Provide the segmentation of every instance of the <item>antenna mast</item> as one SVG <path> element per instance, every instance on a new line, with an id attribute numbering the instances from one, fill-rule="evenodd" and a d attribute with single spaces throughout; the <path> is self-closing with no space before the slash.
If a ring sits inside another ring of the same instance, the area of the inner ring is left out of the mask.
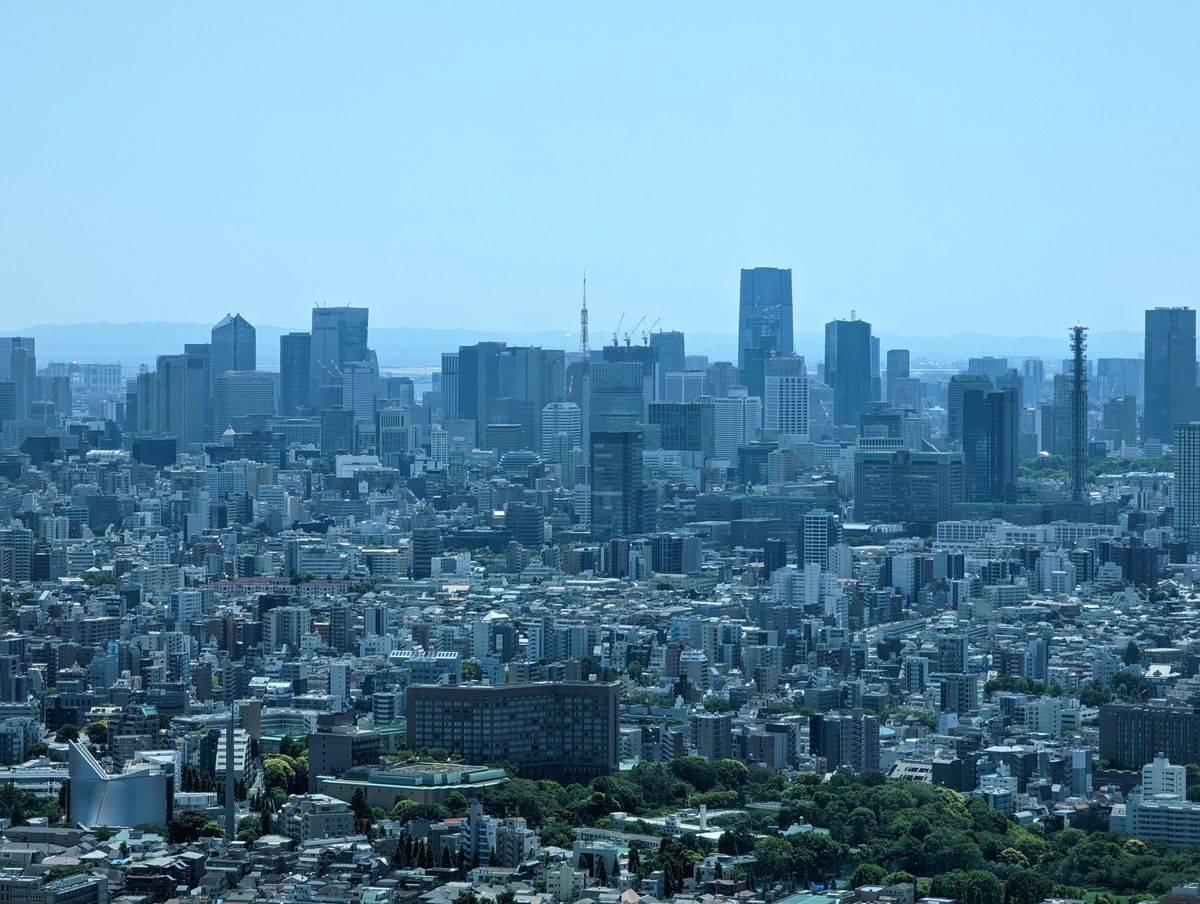
<path id="1" fill-rule="evenodd" d="M 1087 327 L 1078 323 L 1070 329 L 1072 358 L 1071 405 L 1071 500 L 1077 502 L 1085 501 L 1087 490 L 1087 381 L 1085 360 Z"/>
<path id="2" fill-rule="evenodd" d="M 586 271 L 584 271 L 583 278 L 583 293 L 582 306 L 580 314 L 580 352 L 582 360 L 586 362 L 590 357 L 588 322 L 588 314 L 586 296 Z"/>

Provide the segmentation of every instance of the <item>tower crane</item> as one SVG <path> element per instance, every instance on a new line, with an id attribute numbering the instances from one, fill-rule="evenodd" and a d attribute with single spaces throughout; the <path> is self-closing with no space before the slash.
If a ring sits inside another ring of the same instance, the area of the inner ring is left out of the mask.
<path id="1" fill-rule="evenodd" d="M 642 316 L 634 325 L 631 329 L 625 332 L 624 337 L 626 346 L 631 345 L 631 336 L 636 333 L 641 324 L 646 320 L 645 316 Z"/>

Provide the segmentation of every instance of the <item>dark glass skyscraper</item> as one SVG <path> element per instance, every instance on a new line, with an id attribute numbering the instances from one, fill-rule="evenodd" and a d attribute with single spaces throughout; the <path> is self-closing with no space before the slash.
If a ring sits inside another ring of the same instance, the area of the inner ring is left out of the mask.
<path id="1" fill-rule="evenodd" d="M 963 436 L 965 499 L 969 502 L 1010 502 L 1015 495 L 1017 478 L 1017 438 L 1019 423 L 1018 397 L 1015 389 L 992 391 L 970 389 L 963 393 L 962 424 Z"/>
<path id="2" fill-rule="evenodd" d="M 894 384 L 897 379 L 907 379 L 910 375 L 910 354 L 908 349 L 889 349 L 886 356 L 886 377 L 887 401 L 894 406 L 896 401 L 894 391 Z"/>
<path id="3" fill-rule="evenodd" d="M 685 371 L 686 367 L 685 336 L 681 331 L 661 331 L 649 335 L 649 346 L 657 350 L 658 376 L 655 400 L 666 400 L 666 374 Z"/>
<path id="4" fill-rule="evenodd" d="M 211 329 L 211 377 L 213 381 L 222 374 L 229 371 L 256 371 L 256 329 L 239 314 L 228 315 Z"/>
<path id="5" fill-rule="evenodd" d="M 368 308 L 345 307 L 313 308 L 312 313 L 310 391 L 313 403 L 320 408 L 341 403 L 341 374 L 347 364 L 363 362 L 368 359 Z"/>
<path id="6" fill-rule="evenodd" d="M 280 413 L 285 416 L 295 416 L 306 412 L 310 409 L 311 334 L 306 332 L 295 332 L 280 335 Z"/>
<path id="7" fill-rule="evenodd" d="M 177 438 L 180 448 L 198 446 L 207 440 L 205 413 L 209 397 L 209 388 L 206 382 L 206 363 L 203 357 L 193 355 L 160 355 L 157 360 L 154 406 L 155 410 L 154 422 L 159 433 Z"/>
<path id="8" fill-rule="evenodd" d="M 789 357 L 794 351 L 791 269 L 765 268 L 741 269 L 738 343 L 739 353 L 738 366 L 744 368 L 746 350 L 758 346 L 763 338 L 772 339 L 776 354 Z"/>
<path id="9" fill-rule="evenodd" d="M 591 466 L 592 470 L 591 499 L 592 535 L 603 539 L 636 535 L 644 530 L 643 510 L 646 490 L 643 483 L 643 434 L 641 428 L 593 431 L 591 435 Z"/>
<path id="10" fill-rule="evenodd" d="M 1156 308 L 1145 312 L 1145 397 L 1142 438 L 1170 442 L 1173 438 L 1175 425 L 1192 421 L 1197 414 L 1196 360 L 1196 311 L 1185 308 Z"/>
<path id="11" fill-rule="evenodd" d="M 825 343 L 825 382 L 833 389 L 834 399 L 833 420 L 838 425 L 858 425 L 862 414 L 868 410 L 873 393 L 871 326 L 869 322 L 858 320 L 835 320 L 826 324 Z"/>

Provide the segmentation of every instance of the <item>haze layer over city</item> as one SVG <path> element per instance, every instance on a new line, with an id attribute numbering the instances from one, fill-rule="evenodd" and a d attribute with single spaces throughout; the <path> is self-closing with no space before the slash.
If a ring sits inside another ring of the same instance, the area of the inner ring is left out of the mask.
<path id="1" fill-rule="evenodd" d="M 1196 7 L 1185 4 L 613 6 L 133 4 L 0 9 L 0 394 L 0 903 L 243 904 L 1200 904 L 1200 381 L 1196 337 L 1197 257 Z"/>

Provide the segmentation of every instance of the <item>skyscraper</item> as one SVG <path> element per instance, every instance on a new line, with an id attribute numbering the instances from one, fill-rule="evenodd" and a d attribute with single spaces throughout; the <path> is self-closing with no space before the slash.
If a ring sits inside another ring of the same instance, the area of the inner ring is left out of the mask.
<path id="1" fill-rule="evenodd" d="M 809 430 L 809 382 L 804 359 L 800 357 L 774 358 L 767 361 L 765 372 L 764 426 L 788 435 L 807 437 Z"/>
<path id="2" fill-rule="evenodd" d="M 228 371 L 256 371 L 256 329 L 239 314 L 228 315 L 211 329 L 211 378 L 213 379 Z"/>
<path id="3" fill-rule="evenodd" d="M 1189 308 L 1159 308 L 1145 311 L 1145 397 L 1142 438 L 1167 442 L 1174 436 L 1174 425 L 1191 421 L 1197 415 L 1196 364 L 1196 312 Z"/>
<path id="4" fill-rule="evenodd" d="M 312 313 L 310 380 L 310 401 L 317 408 L 331 407 L 340 403 L 341 372 L 347 363 L 365 361 L 368 356 L 368 308 L 345 307 L 313 308 Z"/>
<path id="5" fill-rule="evenodd" d="M 34 337 L 0 337 L 0 382 L 9 382 L 13 384 L 14 413 L 16 419 L 23 419 L 29 416 L 29 406 L 35 399 L 37 374 Z"/>
<path id="6" fill-rule="evenodd" d="M 643 509 L 645 489 L 642 478 L 643 433 L 640 428 L 608 430 L 593 430 L 591 437 L 591 519 L 593 535 L 600 538 L 626 537 L 638 534 L 643 530 Z"/>
<path id="7" fill-rule="evenodd" d="M 745 367 L 745 350 L 759 346 L 762 338 L 771 338 L 776 353 L 785 356 L 792 354 L 794 348 L 791 270 L 761 267 L 741 270 L 739 313 L 739 367 Z"/>
<path id="8" fill-rule="evenodd" d="M 585 428 L 594 432 L 631 426 L 642 422 L 648 407 L 645 392 L 645 381 L 643 366 L 635 361 L 605 362 L 591 363 L 589 375 L 589 423 Z"/>
<path id="9" fill-rule="evenodd" d="M 219 439 L 227 428 L 233 427 L 236 431 L 239 426 L 236 422 L 245 417 L 256 415 L 269 415 L 274 413 L 274 390 L 272 376 L 267 373 L 251 371 L 228 371 L 215 377 L 212 404 L 214 414 L 212 432 L 214 439 Z"/>
<path id="10" fill-rule="evenodd" d="M 307 412 L 310 407 L 311 356 L 311 334 L 306 332 L 292 332 L 280 336 L 280 413 L 285 416 L 294 416 Z"/>
<path id="11" fill-rule="evenodd" d="M 714 456 L 727 461 L 736 462 L 738 453 L 738 447 L 751 441 L 762 422 L 762 401 L 757 397 L 747 396 L 745 390 L 739 387 L 731 396 L 714 398 Z"/>
<path id="12" fill-rule="evenodd" d="M 1044 383 L 1044 364 L 1041 359 L 1033 358 L 1026 358 L 1023 363 L 1023 389 L 1022 396 L 1025 404 L 1036 405 L 1041 399 L 1042 390 Z"/>
<path id="13" fill-rule="evenodd" d="M 686 368 L 685 339 L 684 333 L 679 331 L 660 331 L 649 335 L 649 346 L 657 350 L 658 366 L 658 375 L 655 401 L 666 401 L 666 374 L 683 372 Z"/>
<path id="14" fill-rule="evenodd" d="M 710 397 L 689 403 L 669 402 L 653 402 L 649 408 L 648 423 L 659 426 L 661 433 L 661 445 L 663 449 L 697 452 L 712 456 L 715 427 L 715 407 Z"/>
<path id="15" fill-rule="evenodd" d="M 994 387 L 992 381 L 986 375 L 961 373 L 953 375 L 947 385 L 947 439 L 950 443 L 961 442 L 963 438 L 963 409 L 965 393 L 969 391 L 991 391 Z"/>
<path id="16" fill-rule="evenodd" d="M 871 401 L 882 401 L 881 362 L 881 345 L 879 337 L 872 335 L 870 341 Z"/>
<path id="17" fill-rule="evenodd" d="M 1016 390 L 986 391 L 972 389 L 963 394 L 963 438 L 965 499 L 971 502 L 996 502 L 1011 501 L 1016 492 L 1017 464 L 1018 406 Z"/>
<path id="18" fill-rule="evenodd" d="M 896 379 L 908 379 L 910 375 L 910 354 L 908 349 L 891 349 L 887 351 L 886 362 L 886 400 L 894 407 L 902 407 L 896 405 L 896 400 L 894 389 Z"/>
<path id="19" fill-rule="evenodd" d="M 1200 422 L 1193 421 L 1175 426 L 1174 436 L 1176 465 L 1175 470 L 1175 498 L 1173 526 L 1178 539 L 1192 544 L 1192 533 L 1200 524 Z"/>
<path id="20" fill-rule="evenodd" d="M 541 418 L 542 430 L 540 451 L 545 459 L 565 467 L 569 459 L 569 454 L 573 449 L 582 448 L 582 410 L 575 402 L 551 402 L 543 408 Z"/>
<path id="21" fill-rule="evenodd" d="M 155 410 L 154 422 L 159 432 L 177 439 L 181 449 L 191 445 L 200 445 L 207 440 L 205 414 L 209 396 L 206 380 L 206 361 L 198 355 L 160 355 L 157 360 L 157 378 L 153 384 L 156 393 L 153 403 Z"/>
<path id="22" fill-rule="evenodd" d="M 825 341 L 825 381 L 833 390 L 834 399 L 833 420 L 838 425 L 857 425 L 862 414 L 868 410 L 872 395 L 872 383 L 871 324 L 865 321 L 853 319 L 849 320 L 834 320 L 826 324 Z"/>

